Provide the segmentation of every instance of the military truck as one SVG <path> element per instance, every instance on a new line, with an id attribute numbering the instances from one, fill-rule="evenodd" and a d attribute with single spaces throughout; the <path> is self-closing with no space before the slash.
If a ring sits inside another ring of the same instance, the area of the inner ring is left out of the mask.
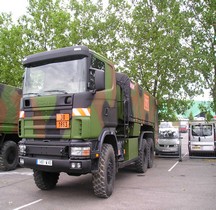
<path id="1" fill-rule="evenodd" d="M 5 170 L 3 171 L 11 170 L 15 169 L 18 163 L 18 141 L 20 140 L 18 134 L 18 127 L 19 113 L 20 107 L 21 89 L 16 88 L 8 85 L 2 84 L 0 84 L 0 170 Z"/>
<path id="2" fill-rule="evenodd" d="M 133 163 L 137 172 L 142 173 L 146 172 L 147 168 L 151 168 L 153 164 L 155 139 L 157 139 L 158 126 L 157 119 L 157 107 L 156 100 L 146 91 L 141 89 L 139 85 L 130 80 L 128 76 L 122 73 L 116 73 L 112 62 L 100 55 L 84 46 L 74 46 L 40 53 L 28 56 L 24 59 L 23 64 L 25 68 L 25 72 L 19 124 L 19 135 L 22 139 L 19 145 L 20 153 L 20 164 L 24 167 L 33 168 L 34 180 L 37 187 L 43 190 L 48 190 L 54 188 L 58 182 L 60 171 L 75 176 L 83 174 L 91 173 L 93 189 L 96 196 L 106 198 L 112 194 L 114 186 L 115 176 L 118 170 Z"/>

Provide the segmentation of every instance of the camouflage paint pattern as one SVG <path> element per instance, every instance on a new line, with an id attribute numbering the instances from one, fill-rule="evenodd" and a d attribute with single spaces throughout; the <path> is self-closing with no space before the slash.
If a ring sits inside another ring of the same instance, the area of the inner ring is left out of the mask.
<path id="1" fill-rule="evenodd" d="M 19 136 L 23 138 L 50 139 L 87 139 L 98 138 L 101 132 L 104 127 L 113 127 L 117 126 L 116 94 L 115 75 L 113 64 L 101 56 L 94 52 L 90 52 L 96 57 L 104 61 L 106 65 L 105 74 L 105 90 L 96 92 L 95 95 L 89 92 L 73 94 L 32 97 L 26 97 L 22 99 L 22 105 L 21 110 L 25 112 L 25 119 L 20 119 L 21 127 L 21 131 Z M 70 126 L 66 129 L 60 129 L 56 128 L 56 114 L 70 114 Z M 90 116 L 72 116 L 73 109 L 78 109 L 81 108 L 86 108 L 90 110 Z M 71 98 L 71 102 L 68 104 L 64 101 L 69 97 Z M 108 114 L 105 114 L 106 110 L 108 110 Z"/>
<path id="2" fill-rule="evenodd" d="M 18 122 L 20 106 L 21 93 L 21 89 L 16 88 L 8 85 L 2 84 L 0 84 L 0 133 L 17 133 L 18 129 Z"/>
<path id="3" fill-rule="evenodd" d="M 132 118 L 133 118 L 135 122 L 138 122 L 142 124 L 146 124 L 154 125 L 155 121 L 156 103 L 156 101 L 154 97 L 150 95 L 147 91 L 141 89 L 141 88 L 137 83 L 133 83 L 131 86 L 131 92 L 132 110 L 133 114 Z"/>

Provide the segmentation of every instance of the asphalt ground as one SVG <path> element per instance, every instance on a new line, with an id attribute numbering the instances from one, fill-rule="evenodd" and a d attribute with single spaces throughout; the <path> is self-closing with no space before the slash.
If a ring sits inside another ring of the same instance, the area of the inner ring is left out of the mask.
<path id="1" fill-rule="evenodd" d="M 56 188 L 50 191 L 41 191 L 35 186 L 31 169 L 19 168 L 13 171 L 7 172 L 0 171 L 0 210 L 17 210 L 21 209 L 26 210 L 58 210 L 62 209 L 69 210 L 122 210 L 126 209 L 131 210 L 149 209 L 164 210 L 172 209 L 199 210 L 215 210 L 216 190 L 216 159 L 203 158 L 193 159 L 189 158 L 187 150 L 187 134 L 183 134 L 183 138 L 182 142 L 183 146 L 182 153 L 183 157 L 183 161 L 179 163 L 179 158 L 156 157 L 153 168 L 149 169 L 145 174 L 137 174 L 132 166 L 120 170 L 116 177 L 115 187 L 112 196 L 107 199 L 98 198 L 94 196 L 92 187 L 90 174 L 77 177 L 70 176 L 62 173 Z"/>

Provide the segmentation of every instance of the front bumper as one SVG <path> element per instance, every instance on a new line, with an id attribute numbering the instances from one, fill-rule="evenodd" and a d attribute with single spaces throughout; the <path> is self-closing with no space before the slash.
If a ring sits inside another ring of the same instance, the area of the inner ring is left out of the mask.
<path id="1" fill-rule="evenodd" d="M 196 153 L 214 153 L 215 151 L 215 150 L 214 146 L 210 145 L 191 145 L 189 148 L 191 152 Z"/>
<path id="2" fill-rule="evenodd" d="M 20 166 L 33 169 L 44 171 L 53 172 L 64 172 L 74 174 L 83 174 L 90 173 L 92 170 L 92 163 L 91 159 L 79 160 L 74 160 L 70 159 L 66 160 L 57 159 L 53 159 L 45 157 L 46 158 L 37 157 L 39 158 L 32 157 L 20 156 L 19 158 Z M 78 164 L 82 167 L 80 168 L 72 168 L 72 163 L 76 164 L 80 163 Z M 49 163 L 49 165 L 42 165 L 39 162 Z"/>
<path id="3" fill-rule="evenodd" d="M 95 154 L 99 152 L 96 150 L 92 151 L 93 143 L 89 141 L 88 142 L 79 140 L 59 141 L 55 141 L 27 140 L 23 139 L 19 144 L 20 148 L 25 146 L 24 152 L 20 149 L 19 162 L 21 167 L 24 167 L 43 171 L 52 172 L 65 172 L 69 174 L 75 174 L 79 175 L 93 172 L 93 171 L 97 170 L 98 157 L 96 159 Z M 85 157 L 81 156 L 71 156 L 71 147 L 89 147 L 91 152 L 90 155 Z"/>
<path id="4" fill-rule="evenodd" d="M 170 147 L 166 145 L 162 146 L 164 147 L 156 146 L 155 150 L 157 154 L 168 154 L 172 155 L 170 154 L 177 155 L 179 154 L 179 145 L 174 147 Z"/>

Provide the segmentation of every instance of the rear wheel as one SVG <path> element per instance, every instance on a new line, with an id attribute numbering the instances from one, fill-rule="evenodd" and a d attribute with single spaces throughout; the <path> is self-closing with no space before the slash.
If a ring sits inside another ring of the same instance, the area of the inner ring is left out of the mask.
<path id="1" fill-rule="evenodd" d="M 193 156 L 193 152 L 189 149 L 189 156 Z"/>
<path id="2" fill-rule="evenodd" d="M 179 160 L 181 163 L 182 159 L 182 152 L 181 143 L 179 146 Z"/>
<path id="3" fill-rule="evenodd" d="M 154 146 L 153 139 L 152 138 L 148 138 L 147 140 L 148 146 L 148 168 L 152 168 L 153 167 L 154 157 Z"/>
<path id="4" fill-rule="evenodd" d="M 107 198 L 112 194 L 114 186 L 116 172 L 116 168 L 114 151 L 112 146 L 108 144 L 104 144 L 102 147 L 101 158 L 100 156 L 99 163 L 99 167 L 98 172 L 94 173 L 92 176 L 92 182 L 95 195 L 102 198 Z"/>
<path id="5" fill-rule="evenodd" d="M 17 167 L 18 163 L 18 147 L 16 143 L 12 141 L 5 141 L 3 145 L 0 152 L 0 169 L 6 171 L 13 170 Z"/>
<path id="6" fill-rule="evenodd" d="M 147 143 L 145 139 L 143 139 L 142 145 L 140 150 L 139 151 L 138 159 L 135 163 L 136 169 L 138 173 L 145 173 L 147 171 L 148 165 L 148 147 Z"/>
<path id="7" fill-rule="evenodd" d="M 34 174 L 34 180 L 37 187 L 42 190 L 49 190 L 53 189 L 56 185 L 58 181 L 60 173 L 55 173 L 47 172 L 43 171 L 33 170 Z"/>
<path id="8" fill-rule="evenodd" d="M 193 152 L 191 150 L 191 145 L 188 145 L 188 150 L 189 156 L 193 156 Z"/>

